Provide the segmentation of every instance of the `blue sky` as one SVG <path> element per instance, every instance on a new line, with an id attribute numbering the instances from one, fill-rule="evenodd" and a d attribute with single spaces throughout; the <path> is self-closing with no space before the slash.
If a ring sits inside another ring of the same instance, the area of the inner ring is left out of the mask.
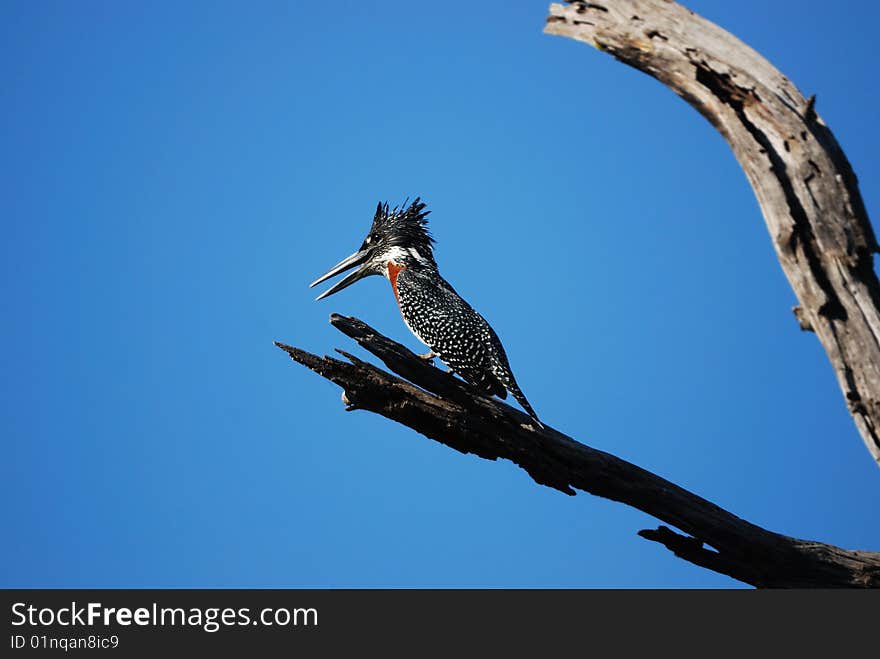
<path id="1" fill-rule="evenodd" d="M 276 339 L 322 354 L 354 346 L 326 322 L 331 311 L 355 315 L 416 350 L 422 348 L 403 326 L 387 282 L 375 277 L 317 304 L 307 284 L 361 243 L 377 201 L 421 195 L 429 204 L 441 271 L 498 330 L 520 383 L 543 420 L 582 441 L 628 459 L 774 531 L 854 548 L 880 549 L 880 476 L 854 428 L 823 350 L 814 335 L 800 332 L 790 310 L 796 302 L 776 259 L 754 196 L 724 141 L 700 116 L 660 84 L 579 43 L 541 34 L 548 3 L 170 3 L 17 1 L 0 6 L 2 92 L 2 281 L 4 305 L 0 432 L 7 457 L 0 467 L 3 586 L 135 587 L 407 587 L 426 586 L 729 587 L 737 583 L 683 562 L 634 534 L 657 521 L 627 507 L 582 494 L 572 498 L 536 485 L 516 466 L 464 456 L 367 412 L 344 413 L 338 388 L 292 362 L 271 344 Z M 832 22 L 824 2 L 693 1 L 689 6 L 738 35 L 769 58 L 817 103 L 856 169 L 869 212 L 880 207 L 874 24 L 880 13 L 873 2 L 840 2 Z"/>

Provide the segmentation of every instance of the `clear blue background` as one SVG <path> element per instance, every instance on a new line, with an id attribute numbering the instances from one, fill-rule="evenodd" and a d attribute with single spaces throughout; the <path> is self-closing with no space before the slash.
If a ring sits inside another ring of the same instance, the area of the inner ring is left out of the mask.
<path id="1" fill-rule="evenodd" d="M 353 345 L 326 322 L 331 311 L 356 315 L 415 349 L 385 281 L 376 277 L 318 304 L 306 284 L 361 243 L 377 201 L 421 194 L 430 205 L 441 271 L 499 330 L 521 385 L 544 420 L 582 441 L 624 457 L 775 531 L 852 548 L 880 549 L 880 475 L 856 431 L 816 336 L 800 332 L 790 309 L 797 302 L 781 271 L 751 190 L 723 139 L 692 109 L 658 83 L 583 44 L 542 34 L 547 2 L 299 2 L 15 2 L 0 6 L 2 94 L 2 411 L 2 586 L 35 586 L 449 586 L 728 587 L 737 583 L 684 562 L 634 534 L 657 521 L 621 505 L 582 494 L 572 498 L 536 485 L 516 466 L 464 456 L 368 412 L 344 413 L 338 388 L 292 362 L 271 343 L 277 339 L 323 354 Z M 829 21 L 827 2 L 693 0 L 692 7 L 742 37 L 811 94 L 855 166 L 869 210 L 880 208 L 876 3 L 841 1 Z"/>

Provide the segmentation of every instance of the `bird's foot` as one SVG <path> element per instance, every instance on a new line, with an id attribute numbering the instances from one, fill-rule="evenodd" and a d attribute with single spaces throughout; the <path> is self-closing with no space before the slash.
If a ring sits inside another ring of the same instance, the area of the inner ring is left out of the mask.
<path id="1" fill-rule="evenodd" d="M 429 350 L 427 353 L 416 355 L 421 359 L 427 362 L 431 362 L 432 363 L 435 358 L 439 358 L 439 355 L 433 351 Z M 453 373 L 454 369 L 451 367 L 447 367 L 444 369 L 440 369 L 447 373 Z"/>
<path id="2" fill-rule="evenodd" d="M 342 401 L 345 405 L 345 411 L 353 411 L 359 408 L 357 405 L 349 399 L 348 394 L 344 389 L 341 396 Z"/>

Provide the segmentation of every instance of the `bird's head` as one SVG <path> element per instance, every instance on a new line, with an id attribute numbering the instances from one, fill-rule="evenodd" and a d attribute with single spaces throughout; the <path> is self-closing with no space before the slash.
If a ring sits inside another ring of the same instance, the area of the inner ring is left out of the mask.
<path id="1" fill-rule="evenodd" d="M 352 268 L 356 269 L 319 296 L 319 300 L 340 291 L 366 276 L 375 275 L 389 276 L 389 263 L 408 268 L 425 268 L 436 267 L 433 257 L 433 239 L 428 232 L 425 205 L 418 197 L 411 203 L 392 208 L 386 203 L 378 203 L 371 228 L 358 251 L 344 259 L 312 283 L 310 288 Z"/>

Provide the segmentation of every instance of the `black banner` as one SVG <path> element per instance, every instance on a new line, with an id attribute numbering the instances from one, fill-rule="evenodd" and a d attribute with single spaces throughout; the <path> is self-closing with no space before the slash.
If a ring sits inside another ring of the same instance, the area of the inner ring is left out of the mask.
<path id="1" fill-rule="evenodd" d="M 218 651 L 237 653 L 280 651 L 291 653 L 395 652 L 415 657 L 427 652 L 474 653 L 540 652 L 539 656 L 564 651 L 618 653 L 670 651 L 683 654 L 776 649 L 787 654 L 800 650 L 839 652 L 869 646 L 880 621 L 880 592 L 833 591 L 389 590 L 4 590 L 3 595 L 7 634 L 3 656 L 84 654 L 106 656 Z"/>

